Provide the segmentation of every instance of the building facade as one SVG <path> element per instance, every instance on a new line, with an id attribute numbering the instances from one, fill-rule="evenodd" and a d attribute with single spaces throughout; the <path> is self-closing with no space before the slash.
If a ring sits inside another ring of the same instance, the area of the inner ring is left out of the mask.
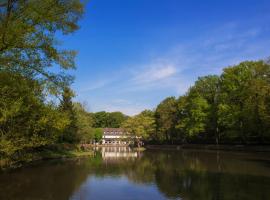
<path id="1" fill-rule="evenodd" d="M 131 139 L 128 135 L 128 134 L 124 129 L 120 128 L 104 128 L 103 131 L 102 144 L 105 145 L 129 145 L 131 141 L 130 139 Z"/>

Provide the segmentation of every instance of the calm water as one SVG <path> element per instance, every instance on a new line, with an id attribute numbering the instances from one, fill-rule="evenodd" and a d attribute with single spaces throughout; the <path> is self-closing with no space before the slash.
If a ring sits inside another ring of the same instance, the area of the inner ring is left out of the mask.
<path id="1" fill-rule="evenodd" d="M 125 148 L 109 148 L 98 151 L 94 157 L 57 161 L 44 162 L 23 168 L 7 172 L 0 172 L 0 200 L 68 200 L 101 200 L 105 199 L 120 200 L 137 200 L 144 199 L 148 200 L 171 199 L 196 200 L 270 200 L 270 156 L 266 154 L 251 154 L 226 152 L 176 151 L 162 151 L 154 150 L 141 153 L 135 152 Z"/>

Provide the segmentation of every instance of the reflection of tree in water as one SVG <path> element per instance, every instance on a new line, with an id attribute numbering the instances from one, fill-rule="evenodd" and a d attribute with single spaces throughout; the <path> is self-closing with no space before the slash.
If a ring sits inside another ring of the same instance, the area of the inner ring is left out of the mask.
<path id="1" fill-rule="evenodd" d="M 102 154 L 97 151 L 94 157 L 74 160 L 47 162 L 39 165 L 0 174 L 0 199 L 8 200 L 25 199 L 29 200 L 36 199 L 56 199 L 58 200 L 67 199 L 79 190 L 85 182 L 93 176 L 98 177 L 115 177 L 116 179 L 121 176 L 127 177 L 131 183 L 142 185 L 156 185 L 161 193 L 162 193 L 168 198 L 175 199 L 180 197 L 184 200 L 212 200 L 231 200 L 235 199 L 260 200 L 264 200 L 269 199 L 270 183 L 270 174 L 269 167 L 259 162 L 253 162 L 253 157 L 228 153 L 203 152 L 187 151 L 145 151 L 136 159 L 130 159 L 120 158 L 116 159 L 112 162 L 102 158 Z M 260 157 L 256 154 L 256 160 Z"/>
<path id="2" fill-rule="evenodd" d="M 43 163 L 40 165 L 19 169 L 10 172 L 0 173 L 0 199 L 7 200 L 14 200 L 18 199 L 23 200 L 49 200 L 54 199 L 61 200 L 65 200 L 69 198 L 75 190 L 77 190 L 86 179 L 89 172 L 89 170 L 85 162 L 80 159 L 73 160 L 63 161 L 59 160 L 50 162 Z"/>
<path id="3" fill-rule="evenodd" d="M 254 163 L 250 163 L 240 158 L 229 153 L 218 154 L 214 152 L 210 153 L 208 152 L 176 151 L 160 151 L 150 152 L 146 151 L 141 158 L 129 162 L 119 159 L 117 163 L 106 163 L 101 160 L 97 166 L 91 165 L 94 174 L 101 176 L 126 176 L 131 181 L 137 184 L 155 184 L 163 194 L 170 198 L 178 198 L 194 200 L 199 199 L 212 199 L 216 200 L 223 199 L 260 199 L 264 200 L 268 198 L 268 191 L 270 191 L 270 175 L 266 168 L 261 168 Z"/>

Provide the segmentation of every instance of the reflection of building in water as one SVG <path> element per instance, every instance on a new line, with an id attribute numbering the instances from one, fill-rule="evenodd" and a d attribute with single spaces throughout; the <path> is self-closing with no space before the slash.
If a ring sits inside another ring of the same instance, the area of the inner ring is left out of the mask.
<path id="1" fill-rule="evenodd" d="M 125 130 L 121 128 L 104 128 L 103 131 L 102 144 L 109 145 L 126 145 L 130 144 L 131 140 L 131 139 Z"/>
<path id="2" fill-rule="evenodd" d="M 131 148 L 124 146 L 109 146 L 107 147 L 101 147 L 100 150 L 102 154 L 103 159 L 108 160 L 110 160 L 122 158 L 128 159 L 137 158 L 138 156 L 138 152 L 133 151 Z"/>

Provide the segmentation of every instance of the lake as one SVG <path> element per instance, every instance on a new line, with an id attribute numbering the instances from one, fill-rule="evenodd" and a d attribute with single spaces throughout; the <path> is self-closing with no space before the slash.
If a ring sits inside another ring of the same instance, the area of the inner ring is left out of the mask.
<path id="1" fill-rule="evenodd" d="M 263 153 L 253 153 L 183 150 L 176 151 L 170 150 L 147 150 L 143 152 L 137 152 L 125 147 L 109 147 L 100 149 L 95 152 L 95 156 L 74 159 L 45 161 L 33 164 L 29 166 L 14 170 L 0 172 L 0 200 L 7 200 L 105 200 L 109 199 L 116 200 L 138 200 L 142 199 L 149 200 L 173 199 L 194 200 L 266 200 L 270 199 L 270 158 L 269 154 Z"/>

